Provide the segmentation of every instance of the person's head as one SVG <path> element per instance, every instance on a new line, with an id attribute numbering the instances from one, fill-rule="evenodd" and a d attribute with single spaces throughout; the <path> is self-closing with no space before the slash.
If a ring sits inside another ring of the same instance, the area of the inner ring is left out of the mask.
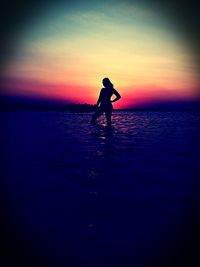
<path id="1" fill-rule="evenodd" d="M 105 88 L 113 88 L 113 84 L 110 82 L 109 78 L 104 78 L 102 82 Z"/>

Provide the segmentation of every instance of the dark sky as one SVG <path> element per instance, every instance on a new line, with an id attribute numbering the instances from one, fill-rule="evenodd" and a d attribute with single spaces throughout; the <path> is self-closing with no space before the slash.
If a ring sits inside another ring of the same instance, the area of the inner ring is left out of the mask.
<path id="1" fill-rule="evenodd" d="M 48 10 L 48 8 L 53 7 L 63 2 L 67 2 L 70 8 L 70 1 L 59 0 L 55 1 L 51 0 L 46 0 L 40 1 L 34 0 L 4 0 L 0 2 L 0 24 L 1 42 L 0 46 L 1 50 L 0 55 L 0 61 L 2 66 L 6 60 L 6 58 L 12 51 L 11 47 L 16 39 L 18 35 L 26 26 L 30 21 L 31 16 L 37 16 L 38 13 L 44 10 Z M 152 6 L 158 10 L 166 12 L 169 17 L 176 26 L 178 31 L 182 31 L 186 41 L 197 56 L 197 62 L 200 63 L 199 55 L 200 47 L 200 32 L 199 21 L 200 1 L 196 0 L 151 0 L 140 0 L 139 3 L 142 4 Z M 74 0 L 73 3 L 79 1 Z M 130 2 L 132 0 L 124 0 Z"/>
<path id="2" fill-rule="evenodd" d="M 6 45 L 9 52 L 9 49 L 8 45 L 10 38 L 17 37 L 17 34 L 25 27 L 29 20 L 30 16 L 37 16 L 38 12 L 42 12 L 42 10 L 47 8 L 52 5 L 59 4 L 65 0 L 56 0 L 58 1 L 48 0 L 35 1 L 29 0 L 2 0 L 0 3 L 0 22 L 1 42 L 1 46 L 5 48 Z M 169 16 L 172 20 L 176 21 L 177 27 L 181 31 L 185 34 L 186 38 L 188 38 L 195 49 L 199 50 L 200 44 L 199 11 L 200 13 L 200 1 L 196 0 L 145 0 L 140 0 L 139 3 L 155 7 L 159 10 L 159 8 L 166 11 Z M 4 58 L 6 54 L 1 49 L 1 58 Z M 70 6 L 70 1 L 64 1 L 68 2 Z M 74 0 L 73 3 L 77 1 L 78 0 Z M 127 1 L 131 3 L 131 0 Z"/>
<path id="3" fill-rule="evenodd" d="M 14 51 L 15 41 L 26 28 L 30 28 L 31 18 L 35 18 L 41 13 L 55 7 L 63 2 L 68 3 L 69 9 L 72 3 L 77 3 L 81 0 L 66 1 L 62 0 L 31 1 L 33 0 L 4 0 L 0 2 L 0 32 L 1 36 L 0 51 L 0 73 L 1 75 L 1 70 L 5 65 L 7 60 L 12 57 L 12 51 Z M 159 12 L 166 14 L 178 32 L 182 32 L 186 43 L 191 49 L 195 55 L 197 67 L 199 70 L 200 66 L 200 32 L 199 21 L 200 1 L 194 0 L 187 1 L 183 0 L 141 0 L 137 3 L 147 6 L 152 7 Z M 124 0 L 124 2 L 134 2 L 131 0 Z M 82 0 L 83 9 L 84 7 L 84 0 Z M 135 3 L 138 0 L 134 0 Z"/>

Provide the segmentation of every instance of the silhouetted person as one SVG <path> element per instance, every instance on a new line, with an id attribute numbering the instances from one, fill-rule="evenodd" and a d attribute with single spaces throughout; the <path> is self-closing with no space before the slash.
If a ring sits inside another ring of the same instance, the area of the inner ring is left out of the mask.
<path id="1" fill-rule="evenodd" d="M 97 102 L 97 107 L 95 112 L 92 118 L 91 122 L 94 123 L 95 123 L 96 119 L 104 113 L 105 113 L 107 122 L 107 125 L 110 126 L 111 124 L 111 117 L 113 108 L 112 103 L 120 99 L 121 97 L 117 90 L 113 88 L 113 85 L 108 78 L 104 78 L 102 82 L 104 86 L 104 88 L 102 88 Z M 111 101 L 111 98 L 113 94 L 117 97 Z"/>

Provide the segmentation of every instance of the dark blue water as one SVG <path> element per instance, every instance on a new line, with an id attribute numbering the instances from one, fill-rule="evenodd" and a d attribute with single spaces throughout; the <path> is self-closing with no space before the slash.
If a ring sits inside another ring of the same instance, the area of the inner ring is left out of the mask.
<path id="1" fill-rule="evenodd" d="M 20 243 L 19 253 L 26 256 L 27 264 L 37 266 L 112 266 L 151 266 L 161 266 L 159 260 L 180 240 L 187 225 L 188 220 L 192 215 L 197 204 L 199 191 L 197 174 L 199 145 L 198 130 L 200 117 L 198 112 L 117 112 L 113 113 L 113 128 L 107 128 L 103 116 L 96 126 L 90 125 L 91 114 L 75 114 L 64 112 L 13 112 L 1 113 L 2 129 L 1 139 L 3 170 L 4 175 L 3 184 L 7 220 L 11 230 L 15 231 L 14 240 L 16 244 Z"/>

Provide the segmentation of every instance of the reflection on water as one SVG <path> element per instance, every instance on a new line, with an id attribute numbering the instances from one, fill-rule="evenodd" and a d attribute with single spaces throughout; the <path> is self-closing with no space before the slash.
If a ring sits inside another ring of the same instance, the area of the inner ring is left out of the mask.
<path id="1" fill-rule="evenodd" d="M 113 116 L 113 126 L 110 128 L 105 125 L 104 121 L 99 121 L 99 125 L 89 125 L 91 114 L 61 114 L 63 123 L 61 126 L 66 133 L 66 138 L 72 137 L 73 148 L 74 152 L 81 153 L 80 161 L 80 169 L 84 175 L 91 176 L 93 172 L 103 180 L 106 178 L 115 179 L 115 187 L 118 182 L 119 188 L 111 194 L 124 194 L 128 195 L 132 198 L 139 194 L 145 196 L 146 192 L 152 195 L 169 194 L 177 194 L 176 188 L 185 188 L 184 192 L 185 196 L 191 193 L 194 187 L 195 181 L 190 181 L 191 173 L 194 173 L 195 165 L 194 157 L 196 150 L 195 128 L 198 123 L 198 117 L 195 113 L 181 112 L 116 112 Z M 152 186 L 149 192 L 149 186 Z M 77 162 L 79 157 L 76 157 Z"/>
<path id="2" fill-rule="evenodd" d="M 105 158 L 103 159 L 108 160 L 111 156 L 113 152 L 113 148 L 115 141 L 114 127 L 110 127 L 98 125 L 95 125 L 94 128 L 95 133 L 92 133 L 94 138 L 98 138 L 96 139 L 99 140 L 99 146 L 96 150 L 96 156 L 100 158 Z"/>
<path id="3" fill-rule="evenodd" d="M 198 167 L 197 156 L 199 145 L 198 131 L 199 119 L 199 114 L 194 112 L 113 112 L 113 127 L 107 127 L 102 117 L 97 125 L 90 125 L 91 114 L 75 114 L 63 112 L 47 112 L 39 113 L 35 112 L 19 113 L 5 113 L 6 122 L 5 127 L 6 135 L 2 145 L 7 153 L 5 166 L 7 175 L 6 181 L 9 203 L 13 211 L 12 217 L 18 227 L 19 233 L 25 233 L 28 240 L 39 240 L 37 245 L 49 258 L 54 257 L 57 266 L 57 261 L 67 261 L 67 257 L 71 259 L 76 266 L 89 265 L 93 266 L 96 261 L 103 264 L 104 259 L 116 259 L 115 265 L 118 260 L 127 257 L 129 250 L 135 261 L 141 261 L 141 255 L 156 257 L 156 249 L 162 246 L 163 242 L 169 239 L 173 240 L 173 236 L 177 228 L 188 217 L 197 197 L 197 182 L 196 171 Z"/>
<path id="4" fill-rule="evenodd" d="M 98 180 L 103 192 L 107 192 L 114 197 L 124 197 L 132 199 L 143 198 L 154 200 L 158 197 L 170 195 L 170 197 L 176 198 L 181 204 L 182 198 L 189 198 L 193 192 L 195 185 L 195 176 L 191 180 L 191 174 L 195 173 L 196 163 L 194 159 L 198 140 L 196 134 L 195 130 L 198 124 L 198 117 L 196 113 L 180 112 L 116 112 L 113 116 L 113 126 L 109 128 L 105 124 L 104 119 L 100 120 L 97 125 L 89 125 L 91 114 L 70 114 L 60 113 L 61 118 L 60 130 L 64 132 L 66 141 L 65 146 L 70 146 L 70 152 L 66 160 L 68 164 L 69 171 L 73 172 L 79 170 L 79 177 L 82 183 L 86 185 L 90 182 L 90 178 Z M 114 180 L 114 184 L 110 184 L 108 179 Z M 72 162 L 75 163 L 74 168 Z"/>

